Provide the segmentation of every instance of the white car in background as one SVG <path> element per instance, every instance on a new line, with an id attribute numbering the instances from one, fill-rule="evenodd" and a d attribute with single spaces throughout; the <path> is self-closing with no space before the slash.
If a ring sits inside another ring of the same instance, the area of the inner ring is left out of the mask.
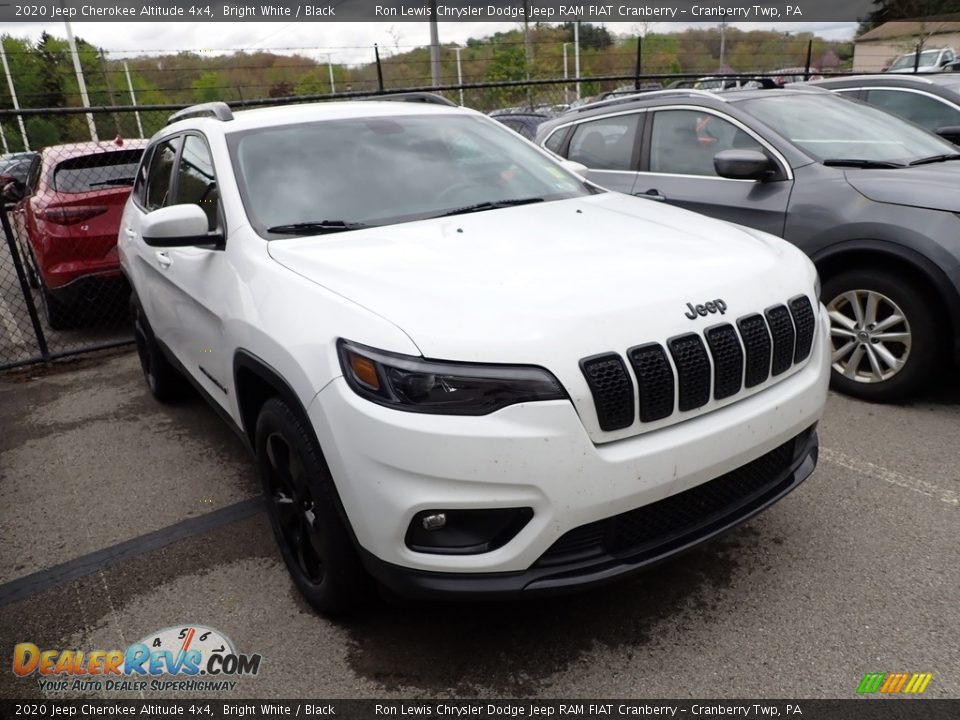
<path id="1" fill-rule="evenodd" d="M 183 377 L 191 380 L 256 453 L 275 536 L 295 584 L 317 609 L 333 613 L 352 609 L 373 578 L 403 595 L 505 596 L 563 590 L 612 580 L 674 555 L 745 521 L 791 491 L 813 471 L 817 457 L 816 426 L 825 404 L 829 369 L 827 318 L 819 303 L 816 270 L 803 253 L 778 238 L 672 207 L 599 189 L 538 148 L 478 112 L 436 104 L 391 102 L 333 102 L 232 113 L 222 102 L 177 113 L 149 144 L 121 225 L 118 252 L 130 283 L 138 349 L 149 388 L 159 399 L 173 398 Z"/>

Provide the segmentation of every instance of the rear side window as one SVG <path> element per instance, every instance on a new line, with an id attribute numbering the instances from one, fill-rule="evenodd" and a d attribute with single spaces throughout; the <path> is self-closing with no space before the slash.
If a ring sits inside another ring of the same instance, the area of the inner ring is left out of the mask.
<path id="1" fill-rule="evenodd" d="M 177 148 L 180 137 L 158 143 L 151 159 L 150 168 L 148 172 L 145 207 L 149 211 L 159 209 L 167 204 L 169 197 L 172 172 L 176 158 Z"/>
<path id="2" fill-rule="evenodd" d="M 547 149 L 560 156 L 564 139 L 567 133 L 567 129 L 562 129 L 554 132 L 546 141 L 544 145 Z"/>
<path id="3" fill-rule="evenodd" d="M 627 114 L 581 123 L 575 129 L 570 144 L 568 155 L 569 160 L 581 163 L 590 169 L 605 170 L 631 170 L 633 154 L 639 120 L 639 114 Z"/>
<path id="4" fill-rule="evenodd" d="M 111 187 L 133 186 L 136 170 L 142 155 L 143 149 L 132 149 L 93 154 L 66 159 L 55 167 L 53 177 L 53 188 L 60 193 L 83 193 Z"/>
<path id="5" fill-rule="evenodd" d="M 147 148 L 147 150 L 137 171 L 133 192 L 133 196 L 136 202 L 141 205 L 145 205 L 146 182 L 151 158 L 155 147 Z"/>
<path id="6" fill-rule="evenodd" d="M 868 102 L 931 130 L 935 130 L 942 127 L 960 125 L 960 111 L 941 101 L 922 94 L 896 90 L 872 89 L 866 94 Z"/>
<path id="7" fill-rule="evenodd" d="M 218 226 L 219 193 L 210 152 L 204 140 L 195 135 L 187 135 L 184 140 L 178 173 L 178 203 L 195 204 L 203 209 L 208 219 L 208 228 L 213 231 Z"/>

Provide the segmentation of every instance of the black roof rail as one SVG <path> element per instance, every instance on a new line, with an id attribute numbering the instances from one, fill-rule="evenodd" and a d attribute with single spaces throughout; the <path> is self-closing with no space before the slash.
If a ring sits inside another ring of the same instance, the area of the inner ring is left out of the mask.
<path id="1" fill-rule="evenodd" d="M 356 98 L 357 100 L 366 101 L 385 101 L 416 102 L 457 107 L 457 104 L 438 94 L 427 92 L 405 92 L 401 93 L 397 93 L 371 96 Z"/>
<path id="2" fill-rule="evenodd" d="M 197 117 L 211 117 L 223 121 L 230 121 L 234 119 L 233 113 L 230 108 L 225 102 L 219 101 L 215 101 L 191 106 L 174 113 L 168 118 L 167 125 L 171 124 L 183 119 Z"/>

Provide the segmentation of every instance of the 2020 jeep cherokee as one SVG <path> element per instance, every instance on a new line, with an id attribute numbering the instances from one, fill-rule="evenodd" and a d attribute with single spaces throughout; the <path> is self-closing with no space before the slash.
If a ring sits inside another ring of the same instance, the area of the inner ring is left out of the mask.
<path id="1" fill-rule="evenodd" d="M 187 376 L 250 444 L 257 457 L 273 528 L 292 578 L 313 606 L 331 613 L 349 608 L 371 576 L 401 594 L 512 595 L 607 581 L 684 550 L 749 518 L 782 497 L 811 473 L 818 457 L 815 427 L 825 403 L 829 366 L 826 313 L 817 301 L 816 271 L 800 250 L 767 234 L 595 188 L 537 147 L 477 112 L 434 104 L 352 102 L 233 112 L 222 103 L 185 110 L 151 140 L 123 218 L 118 248 L 130 283 L 138 349 L 150 390 L 161 400 L 171 397 Z"/>

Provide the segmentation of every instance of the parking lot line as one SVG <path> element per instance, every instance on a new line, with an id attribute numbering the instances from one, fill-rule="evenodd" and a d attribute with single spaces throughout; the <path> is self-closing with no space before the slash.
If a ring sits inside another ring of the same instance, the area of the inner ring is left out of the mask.
<path id="1" fill-rule="evenodd" d="M 125 541 L 0 585 L 0 607 L 7 605 L 44 590 L 61 585 L 127 559 L 167 546 L 184 538 L 205 533 L 217 528 L 246 518 L 262 511 L 264 506 L 262 498 L 257 496 Z"/>
<path id="2" fill-rule="evenodd" d="M 820 458 L 825 461 L 869 477 L 874 477 L 886 482 L 938 500 L 948 505 L 956 507 L 960 506 L 960 493 L 939 486 L 931 482 L 912 477 L 867 461 L 857 459 L 840 451 L 820 446 Z"/>

